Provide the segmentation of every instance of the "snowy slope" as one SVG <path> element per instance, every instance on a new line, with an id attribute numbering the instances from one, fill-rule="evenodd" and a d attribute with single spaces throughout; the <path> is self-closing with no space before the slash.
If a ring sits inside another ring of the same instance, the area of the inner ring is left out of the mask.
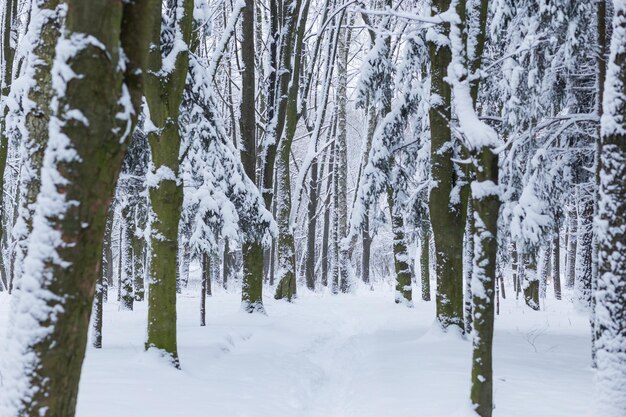
<path id="1" fill-rule="evenodd" d="M 395 305 L 391 290 L 368 291 L 362 288 L 357 295 L 331 295 L 304 294 L 294 305 L 265 298 L 269 317 L 251 316 L 239 311 L 239 295 L 219 293 L 207 301 L 207 327 L 199 327 L 198 299 L 192 292 L 179 296 L 179 351 L 183 371 L 173 370 L 154 354 L 143 353 L 147 304 L 137 303 L 136 312 L 119 312 L 114 301 L 105 305 L 103 350 L 88 349 L 81 382 L 78 405 L 78 417 L 207 417 L 318 417 L 401 417 L 408 416 L 433 417 L 458 415 L 468 407 L 471 344 L 456 335 L 443 335 L 433 328 L 434 303 L 417 302 L 414 310 Z M 502 306 L 496 325 L 494 369 L 496 417 L 531 416 L 536 417 L 587 416 L 591 400 L 591 372 L 589 356 L 589 327 L 585 316 L 572 311 L 569 302 L 549 300 L 546 311 L 535 312 L 508 298 Z M 0 292 L 0 342 L 4 341 L 8 312 L 8 296 Z"/>

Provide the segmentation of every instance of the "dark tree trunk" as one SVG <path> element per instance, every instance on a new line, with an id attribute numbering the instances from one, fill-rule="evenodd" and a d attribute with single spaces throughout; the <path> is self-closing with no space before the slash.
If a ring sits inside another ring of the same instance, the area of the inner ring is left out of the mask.
<path id="1" fill-rule="evenodd" d="M 430 224 L 426 219 L 422 219 L 422 229 L 421 252 L 420 256 L 421 278 L 421 283 L 422 299 L 425 301 L 431 301 L 430 280 Z"/>
<path id="2" fill-rule="evenodd" d="M 560 236 L 559 231 L 558 218 L 555 222 L 554 230 L 552 236 L 551 251 L 552 249 L 552 269 L 551 273 L 553 281 L 555 298 L 558 300 L 561 300 L 561 291 L 560 268 Z"/>
<path id="3" fill-rule="evenodd" d="M 307 287 L 311 290 L 315 290 L 315 259 L 316 236 L 317 222 L 318 190 L 318 167 L 317 158 L 315 158 L 311 164 L 309 186 L 308 219 L 307 245 L 305 271 L 305 279 Z"/>

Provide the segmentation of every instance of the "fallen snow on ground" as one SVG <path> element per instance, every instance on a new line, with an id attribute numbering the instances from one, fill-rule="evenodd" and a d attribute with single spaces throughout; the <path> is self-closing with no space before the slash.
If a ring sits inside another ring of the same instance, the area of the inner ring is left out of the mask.
<path id="1" fill-rule="evenodd" d="M 457 335 L 443 334 L 433 326 L 434 302 L 417 302 L 414 310 L 394 304 L 392 291 L 360 289 L 356 295 L 303 294 L 293 305 L 265 297 L 268 316 L 249 315 L 240 311 L 238 294 L 219 293 L 207 300 L 207 327 L 199 327 L 199 299 L 192 291 L 178 296 L 178 342 L 182 371 L 173 369 L 154 354 L 144 352 L 147 303 L 136 303 L 135 312 L 119 311 L 116 302 L 106 303 L 104 313 L 103 349 L 89 347 L 83 369 L 78 405 L 77 417 L 207 417 L 369 417 L 443 417 L 461 415 L 468 405 L 472 342 Z M 533 312 L 511 297 L 503 302 L 496 324 L 494 359 L 496 417 L 572 417 L 588 415 L 591 402 L 590 332 L 586 317 L 574 311 L 569 301 L 548 300 L 545 311 Z M 4 342 L 9 300 L 5 293 L 0 293 L 0 343 Z"/>

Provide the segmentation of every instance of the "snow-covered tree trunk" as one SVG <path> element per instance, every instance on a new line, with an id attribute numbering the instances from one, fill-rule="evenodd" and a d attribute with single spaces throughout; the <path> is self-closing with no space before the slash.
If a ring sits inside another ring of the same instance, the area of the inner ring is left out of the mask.
<path id="1" fill-rule="evenodd" d="M 247 176 L 255 183 L 257 182 L 256 173 L 257 154 L 256 133 L 256 107 L 255 96 L 256 92 L 255 69 L 255 41 L 254 37 L 255 27 L 255 0 L 245 0 L 245 6 L 242 10 L 242 23 L 241 56 L 244 69 L 242 73 L 242 91 L 240 109 L 241 159 Z M 242 299 L 242 308 L 249 312 L 264 312 L 262 297 L 263 281 L 263 248 L 261 242 L 257 241 L 244 242 L 242 246 L 243 266 Z"/>
<path id="2" fill-rule="evenodd" d="M 179 367 L 176 338 L 176 282 L 179 223 L 183 198 L 183 189 L 179 174 L 179 157 L 181 141 L 178 124 L 178 116 L 188 69 L 188 46 L 191 38 L 193 15 L 193 0 L 178 0 L 163 10 L 163 20 L 160 6 L 154 13 L 150 36 L 151 43 L 159 46 L 151 48 L 149 58 L 149 70 L 145 82 L 145 94 L 148 111 L 145 127 L 151 149 L 153 166 L 148 181 L 151 206 L 154 214 L 151 242 L 152 249 L 149 288 L 148 332 L 146 348 L 156 348 L 169 357 L 174 366 Z"/>
<path id="3" fill-rule="evenodd" d="M 474 240 L 473 273 L 471 287 L 473 304 L 472 308 L 473 346 L 470 399 L 475 413 L 481 417 L 491 417 L 493 408 L 493 387 L 492 354 L 494 323 L 494 301 L 497 289 L 498 220 L 501 202 L 499 179 L 498 149 L 503 145 L 495 130 L 479 119 L 476 109 L 478 90 L 478 80 L 472 82 L 467 79 L 478 73 L 481 67 L 485 36 L 488 5 L 488 0 L 473 3 L 471 20 L 468 16 L 465 0 L 457 0 L 454 4 L 456 13 L 450 26 L 450 39 L 452 63 L 448 69 L 448 79 L 452 86 L 454 98 L 454 107 L 467 149 L 473 160 L 473 178 L 471 182 L 471 197 L 474 220 Z M 476 26 L 472 25 L 473 19 L 477 22 Z"/>
<path id="4" fill-rule="evenodd" d="M 566 288 L 573 288 L 575 283 L 576 269 L 576 260 L 578 236 L 578 226 L 577 203 L 575 200 L 571 205 L 568 211 L 568 225 L 566 271 Z"/>
<path id="5" fill-rule="evenodd" d="M 7 127 L 6 119 L 8 114 L 9 108 L 7 101 L 12 84 L 13 64 L 15 56 L 15 45 L 12 45 L 12 38 L 15 34 L 17 22 L 16 18 L 18 6 L 18 0 L 5 0 L 2 5 L 1 28 L 1 50 L 2 56 L 0 60 L 0 174 L 0 196 L 5 194 L 4 174 L 7 164 L 9 140 L 6 127 Z M 10 292 L 12 288 L 12 281 L 9 282 L 6 275 L 6 262 L 4 256 L 0 256 L 0 287 L 5 288 Z M 6 227 L 4 224 L 5 212 L 3 203 L 4 199 L 0 199 L 0 219 L 4 220 L 0 223 L 0 251 L 2 247 L 2 241 L 6 239 Z"/>
<path id="6" fill-rule="evenodd" d="M 146 226 L 146 216 L 147 218 L 146 208 L 143 202 L 138 202 L 134 208 L 134 227 L 131 234 L 132 256 L 133 267 L 132 267 L 134 291 L 134 297 L 135 301 L 143 301 L 145 296 L 145 260 L 147 247 L 144 235 L 144 231 Z"/>
<path id="7" fill-rule="evenodd" d="M 540 280 L 538 270 L 538 249 L 534 248 L 526 248 L 521 258 L 521 266 L 523 273 L 522 275 L 521 286 L 526 304 L 534 310 L 539 310 L 540 306 L 539 301 L 539 292 Z"/>
<path id="8" fill-rule="evenodd" d="M 311 290 L 315 290 L 316 281 L 315 272 L 315 263 L 316 259 L 315 255 L 317 222 L 318 194 L 318 163 L 316 157 L 311 164 L 309 184 L 309 191 L 307 213 L 307 232 L 305 276 L 306 285 Z"/>
<path id="9" fill-rule="evenodd" d="M 210 255 L 206 253 L 203 253 L 200 255 L 201 259 L 201 280 L 200 303 L 200 326 L 206 326 L 206 299 L 208 286 L 211 278 L 210 275 L 211 268 Z"/>
<path id="10" fill-rule="evenodd" d="M 327 182 L 326 197 L 324 205 L 324 221 L 322 239 L 321 262 L 321 283 L 323 287 L 328 287 L 329 265 L 331 261 L 329 254 L 330 239 L 332 230 L 334 230 L 331 216 L 333 199 L 334 168 L 335 152 L 334 153 L 335 144 L 334 141 L 329 150 L 328 162 L 326 164 L 328 177 Z"/>
<path id="11" fill-rule="evenodd" d="M 133 216 L 133 210 L 127 200 L 122 205 L 120 222 L 119 245 L 120 250 L 119 257 L 120 266 L 119 283 L 119 289 L 121 294 L 120 299 L 120 309 L 125 310 L 133 310 L 134 295 L 133 290 L 134 279 L 133 272 L 132 247 L 132 236 L 134 227 Z"/>
<path id="12" fill-rule="evenodd" d="M 597 414 L 606 417 L 617 417 L 626 415 L 626 321 L 626 182 L 626 96 L 626 0 L 614 0 L 613 30 L 603 100 L 603 112 L 601 122 L 602 146 L 600 162 L 600 196 L 597 221 L 599 254 L 598 259 L 598 278 L 596 295 L 596 357 L 597 369 L 595 377 Z"/>
<path id="13" fill-rule="evenodd" d="M 300 84 L 300 72 L 304 41 L 304 36 L 309 7 L 309 0 L 305 0 L 304 8 L 302 0 L 295 0 L 286 10 L 285 37 L 283 47 L 283 53 L 288 55 L 289 65 L 285 67 L 284 71 L 288 71 L 289 81 L 287 97 L 284 101 L 284 127 L 278 146 L 276 166 L 276 184 L 277 190 L 276 203 L 276 220 L 278 224 L 279 234 L 277 243 L 278 281 L 275 298 L 291 301 L 296 297 L 296 276 L 295 245 L 291 220 L 292 200 L 291 196 L 290 161 L 292 143 L 295 136 L 298 121 L 301 115 L 298 103 Z M 279 121 L 281 112 L 279 106 Z"/>
<path id="14" fill-rule="evenodd" d="M 511 270 L 513 283 L 514 287 L 514 291 L 516 295 L 516 299 L 520 298 L 519 297 L 521 284 L 520 286 L 520 275 L 518 269 L 518 264 L 519 258 L 517 250 L 517 245 L 515 242 L 511 242 L 511 249 L 510 253 L 511 263 Z"/>
<path id="15" fill-rule="evenodd" d="M 335 169 L 336 193 L 337 238 L 335 250 L 338 252 L 337 261 L 339 288 L 341 292 L 348 292 L 350 288 L 349 277 L 349 263 L 347 247 L 341 242 L 347 235 L 348 210 L 347 201 L 347 178 L 348 174 L 347 151 L 347 111 L 348 59 L 351 36 L 351 30 L 349 27 L 340 29 L 337 46 L 337 113 L 336 158 Z"/>
<path id="16" fill-rule="evenodd" d="M 426 219 L 422 219 L 421 227 L 422 233 L 421 232 L 420 253 L 421 288 L 422 300 L 427 301 L 431 301 L 430 278 L 430 224 Z"/>
<path id="17" fill-rule="evenodd" d="M 591 195 L 583 195 L 579 202 L 578 225 L 578 237 L 575 267 L 575 282 L 574 301 L 581 309 L 589 309 L 591 306 L 592 265 L 593 237 L 594 232 L 592 223 L 593 219 L 594 203 Z"/>
<path id="18" fill-rule="evenodd" d="M 431 136 L 431 177 L 434 185 L 430 192 L 429 206 L 432 230 L 435 246 L 435 268 L 437 280 L 436 306 L 438 323 L 444 329 L 453 326 L 463 331 L 463 238 L 465 227 L 465 211 L 462 203 L 467 192 L 461 189 L 454 161 L 454 150 L 449 122 L 451 118 L 451 92 L 449 83 L 445 79 L 451 59 L 451 53 L 449 45 L 436 41 L 440 37 L 448 37 L 449 30 L 448 25 L 439 25 L 432 31 L 437 31 L 429 43 L 429 51 L 431 66 L 431 107 L 429 113 Z M 450 8 L 450 0 L 433 0 L 432 5 L 433 14 L 445 12 Z"/>
<path id="19" fill-rule="evenodd" d="M 539 298 L 543 300 L 546 298 L 548 276 L 550 272 L 550 248 L 548 242 L 543 248 L 540 253 L 540 262 L 538 274 L 539 276 Z"/>
<path id="20" fill-rule="evenodd" d="M 276 290 L 275 298 L 291 301 L 296 295 L 295 245 L 294 241 L 293 230 L 290 222 L 291 200 L 291 193 L 289 164 L 291 147 L 286 144 L 282 139 L 279 145 L 276 173 L 277 194 L 275 198 L 275 202 L 277 209 L 277 220 L 279 233 L 277 245 L 278 266 L 277 271 L 278 284 Z M 293 112 L 297 111 L 294 107 Z"/>
<path id="21" fill-rule="evenodd" d="M 551 257 L 552 261 L 551 266 L 551 274 L 553 282 L 554 288 L 554 295 L 557 300 L 561 300 L 561 290 L 560 267 L 560 233 L 558 217 L 555 221 L 554 229 L 552 233 L 551 252 Z"/>
<path id="22" fill-rule="evenodd" d="M 361 233 L 362 249 L 361 270 L 363 283 L 370 284 L 370 270 L 371 248 L 373 237 L 370 231 L 370 227 L 369 208 L 364 211 L 363 228 Z M 362 173 L 362 171 L 367 164 L 367 159 L 371 149 L 372 141 L 375 131 L 378 119 L 376 109 L 374 105 L 370 105 L 368 109 L 368 125 L 366 142 L 362 161 L 359 174 L 359 180 Z"/>
<path id="23" fill-rule="evenodd" d="M 10 361 L 3 376 L 13 381 L 11 388 L 4 389 L 0 401 L 2 415 L 12 417 L 74 417 L 80 375 L 87 339 L 88 327 L 102 253 L 102 243 L 107 213 L 124 152 L 123 145 L 134 125 L 138 108 L 131 99 L 135 89 L 128 82 L 124 87 L 119 58 L 120 39 L 130 66 L 147 53 L 148 43 L 137 42 L 134 46 L 125 44 L 123 32 L 132 29 L 135 39 L 142 40 L 143 21 L 122 21 L 123 2 L 106 0 L 73 0 L 67 2 L 67 16 L 63 35 L 59 41 L 52 71 L 55 107 L 49 124 L 50 137 L 44 153 L 41 188 L 38 198 L 19 297 L 13 312 L 11 333 L 6 360 Z M 146 9 L 150 4 L 146 2 L 133 7 Z M 32 25 L 38 25 L 37 16 L 33 16 Z"/>
<path id="24" fill-rule="evenodd" d="M 12 261 L 11 280 L 14 283 L 20 279 L 23 268 L 23 263 L 29 236 L 32 231 L 32 220 L 35 205 L 40 189 L 43 155 L 49 136 L 48 126 L 51 114 L 50 104 L 53 94 L 51 71 L 55 54 L 55 47 L 60 35 L 62 19 L 58 0 L 48 0 L 34 3 L 32 13 L 39 15 L 38 24 L 31 27 L 24 42 L 32 48 L 26 52 L 26 61 L 24 73 L 19 76 L 20 80 L 38 79 L 36 86 L 26 82 L 26 88 L 15 88 L 12 93 L 16 101 L 23 102 L 14 112 L 21 112 L 27 109 L 23 116 L 22 139 L 23 155 L 18 192 L 18 217 L 12 233 L 16 242 Z M 3 153 L 0 149 L 0 160 Z"/>
<path id="25" fill-rule="evenodd" d="M 391 223 L 393 239 L 394 266 L 396 279 L 395 292 L 395 302 L 398 304 L 403 304 L 409 307 L 413 307 L 412 294 L 412 277 L 411 270 L 408 263 L 409 259 L 404 232 L 404 220 L 400 211 L 396 206 L 397 196 L 392 187 L 390 185 L 387 190 L 387 197 L 391 218 Z"/>
<path id="26" fill-rule="evenodd" d="M 464 254 L 464 320 L 465 332 L 469 334 L 472 330 L 472 323 L 473 317 L 472 310 L 473 300 L 471 287 L 473 272 L 473 268 L 475 228 L 475 224 L 473 204 L 471 197 L 469 197 L 468 202 L 465 237 Z"/>

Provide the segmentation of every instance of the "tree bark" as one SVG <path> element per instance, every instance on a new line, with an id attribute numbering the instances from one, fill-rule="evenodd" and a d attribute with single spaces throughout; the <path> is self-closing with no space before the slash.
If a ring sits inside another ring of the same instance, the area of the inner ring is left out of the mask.
<path id="1" fill-rule="evenodd" d="M 200 326 L 206 326 L 206 302 L 207 290 L 208 282 L 210 282 L 210 257 L 207 253 L 203 253 L 201 256 L 202 276 L 201 281 L 200 306 Z"/>
<path id="2" fill-rule="evenodd" d="M 128 26 L 122 24 L 123 2 L 107 0 L 68 0 L 64 37 L 60 41 L 70 53 L 55 58 L 76 76 L 67 79 L 55 94 L 59 104 L 51 119 L 50 128 L 57 130 L 54 141 L 46 146 L 41 187 L 30 246 L 40 248 L 27 254 L 25 273 L 33 285 L 22 289 L 13 322 L 19 322 L 21 329 L 14 328 L 12 332 L 23 334 L 12 338 L 13 350 L 21 353 L 4 376 L 17 381 L 16 389 L 1 398 L 8 416 L 49 417 L 72 417 L 75 413 L 78 385 L 87 339 L 87 333 L 101 259 L 106 216 L 124 153 L 122 133 L 132 129 L 136 119 L 119 120 L 123 76 L 120 72 L 119 57 L 120 32 L 131 29 L 139 39 L 146 19 Z M 139 43 L 136 49 L 125 49 L 125 56 L 135 57 L 147 53 L 148 44 Z M 144 2 L 136 7 L 149 8 L 150 2 Z M 80 111 L 81 119 L 76 118 L 75 111 Z"/>
<path id="3" fill-rule="evenodd" d="M 413 307 L 412 296 L 412 286 L 411 271 L 408 263 L 409 259 L 404 234 L 404 219 L 395 207 L 396 201 L 396 194 L 390 185 L 387 189 L 387 196 L 391 219 L 392 231 L 394 238 L 393 242 L 394 266 L 396 279 L 395 294 L 395 300 L 396 304 L 403 304 L 409 307 Z"/>
<path id="4" fill-rule="evenodd" d="M 580 200 L 578 218 L 579 222 L 578 227 L 578 237 L 576 259 L 576 266 L 575 293 L 574 300 L 579 308 L 589 310 L 591 306 L 592 265 L 593 237 L 593 220 L 594 206 L 593 195 L 584 195 Z"/>
<path id="5" fill-rule="evenodd" d="M 577 245 L 578 237 L 578 225 L 577 210 L 576 208 L 577 202 L 573 202 L 568 212 L 568 234 L 567 253 L 566 276 L 566 288 L 573 288 L 575 282 L 576 270 L 575 266 L 576 262 Z"/>
<path id="6" fill-rule="evenodd" d="M 145 349 L 156 348 L 167 356 L 175 367 L 180 367 L 178 358 L 176 336 L 176 283 L 178 240 L 178 230 L 183 197 L 183 189 L 179 177 L 179 155 L 181 140 L 178 128 L 178 118 L 188 67 L 188 48 L 179 48 L 174 57 L 169 57 L 166 66 L 163 60 L 164 49 L 173 45 L 161 45 L 162 22 L 161 17 L 161 7 L 153 12 L 153 24 L 150 31 L 151 44 L 161 46 L 151 48 L 149 56 L 145 93 L 151 121 L 155 128 L 147 133 L 152 153 L 153 171 L 151 175 L 156 179 L 149 187 L 151 206 L 155 217 L 152 225 L 153 233 L 151 240 L 151 259 L 148 318 L 148 336 Z M 186 46 L 190 44 L 193 16 L 193 0 L 182 0 L 182 6 L 171 10 L 174 14 L 171 28 L 163 28 L 163 30 L 172 30 Z"/>
<path id="7" fill-rule="evenodd" d="M 528 248 L 521 258 L 523 262 L 522 269 L 523 272 L 522 287 L 526 304 L 533 310 L 539 310 L 540 306 L 539 301 L 539 278 L 537 268 L 537 249 Z"/>
<path id="8" fill-rule="evenodd" d="M 464 251 L 464 316 L 465 332 L 469 334 L 472 330 L 472 324 L 473 318 L 472 309 L 473 301 L 471 285 L 472 281 L 475 244 L 474 246 L 475 224 L 474 213 L 472 200 L 470 196 L 468 203 L 468 212 L 466 222 L 466 233 Z"/>
<path id="9" fill-rule="evenodd" d="M 257 151 L 256 137 L 255 74 L 255 0 L 246 0 L 242 13 L 242 25 L 241 55 L 244 68 L 242 75 L 242 92 L 240 108 L 240 127 L 242 147 L 241 154 L 241 159 L 247 176 L 251 179 L 253 183 L 257 183 L 256 173 Z M 249 313 L 258 312 L 264 312 L 262 296 L 263 282 L 263 248 L 260 241 L 251 241 L 242 244 L 243 263 L 242 308 Z"/>
<path id="10" fill-rule="evenodd" d="M 315 256 L 316 240 L 317 218 L 318 196 L 318 167 L 317 158 L 315 158 L 311 165 L 309 184 L 309 192 L 307 220 L 308 220 L 307 243 L 305 274 L 305 279 L 307 287 L 311 290 L 315 290 L 316 281 L 315 274 Z"/>
<path id="11" fill-rule="evenodd" d="M 125 310 L 133 310 L 134 293 L 133 292 L 133 283 L 134 279 L 133 272 L 132 247 L 132 230 L 134 225 L 132 219 L 132 209 L 127 202 L 122 209 L 122 214 L 120 220 L 120 242 L 119 246 L 120 250 L 119 257 L 120 266 L 119 283 L 119 287 L 121 292 L 120 303 L 120 309 Z"/>
<path id="12" fill-rule="evenodd" d="M 595 310 L 596 354 L 597 371 L 594 379 L 596 390 L 595 394 L 596 414 L 606 417 L 618 417 L 626 414 L 626 393 L 623 388 L 626 384 L 626 251 L 626 182 L 626 118 L 626 51 L 624 47 L 626 40 L 626 0 L 614 0 L 612 34 L 606 80 L 604 90 L 603 113 L 601 121 L 602 144 L 600 162 L 600 179 L 598 217 L 599 230 L 598 237 L 598 273 Z"/>
<path id="13" fill-rule="evenodd" d="M 558 300 L 561 300 L 561 291 L 560 268 L 560 232 L 559 228 L 558 219 L 556 219 L 554 229 L 552 235 L 551 249 L 552 251 L 552 268 L 551 273 L 553 281 L 555 298 Z"/>
<path id="14" fill-rule="evenodd" d="M 296 276 L 295 245 L 291 221 L 292 200 L 291 196 L 290 165 L 291 148 L 300 115 L 298 107 L 298 97 L 300 85 L 300 70 L 304 38 L 304 31 L 309 10 L 307 1 L 301 14 L 302 0 L 297 0 L 283 11 L 285 37 L 282 53 L 290 56 L 283 56 L 283 70 L 288 74 L 279 76 L 280 84 L 288 81 L 287 95 L 285 99 L 280 100 L 278 116 L 278 120 L 285 120 L 283 128 L 277 130 L 282 134 L 275 136 L 280 139 L 278 146 L 278 159 L 276 163 L 276 185 L 278 194 L 276 203 L 276 218 L 279 234 L 277 243 L 278 273 L 278 284 L 276 289 L 275 298 L 291 301 L 296 297 Z M 286 117 L 281 119 L 281 113 Z"/>
<path id="15" fill-rule="evenodd" d="M 437 321 L 443 329 L 453 326 L 463 331 L 463 237 L 465 226 L 464 208 L 460 206 L 466 191 L 457 190 L 459 185 L 455 170 L 451 131 L 448 123 L 451 118 L 451 93 L 450 86 L 446 80 L 447 70 L 451 60 L 451 53 L 449 45 L 439 45 L 435 42 L 429 42 L 429 51 L 431 66 L 431 95 L 439 97 L 429 112 L 431 135 L 431 178 L 436 186 L 431 189 L 429 202 L 430 216 L 436 251 L 435 266 L 437 281 L 436 309 Z M 444 12 L 449 9 L 450 0 L 433 0 L 431 9 L 434 14 Z M 442 35 L 447 37 L 449 33 L 449 25 L 440 25 L 436 28 Z M 459 193 L 459 199 L 450 201 L 453 190 Z"/>
<path id="16" fill-rule="evenodd" d="M 422 236 L 420 250 L 421 283 L 422 300 L 427 301 L 431 301 L 430 280 L 430 224 L 426 219 L 422 219 Z"/>

